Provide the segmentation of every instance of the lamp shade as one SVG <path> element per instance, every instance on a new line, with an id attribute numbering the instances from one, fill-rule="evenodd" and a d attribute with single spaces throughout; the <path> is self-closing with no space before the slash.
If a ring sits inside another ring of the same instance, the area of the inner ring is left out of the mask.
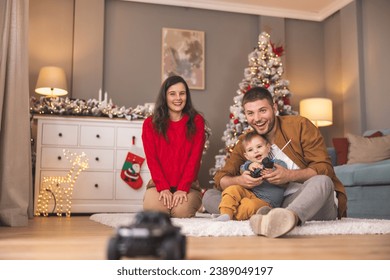
<path id="1" fill-rule="evenodd" d="M 35 92 L 42 95 L 55 96 L 62 96 L 68 94 L 67 87 L 67 82 L 65 72 L 62 68 L 53 66 L 46 66 L 41 68 L 36 85 Z"/>
<path id="2" fill-rule="evenodd" d="M 332 114 L 333 116 L 332 107 L 332 100 L 325 98 L 309 98 L 300 101 L 300 115 L 305 117 L 312 121 L 317 127 L 326 126 L 332 125 L 333 121 Z"/>

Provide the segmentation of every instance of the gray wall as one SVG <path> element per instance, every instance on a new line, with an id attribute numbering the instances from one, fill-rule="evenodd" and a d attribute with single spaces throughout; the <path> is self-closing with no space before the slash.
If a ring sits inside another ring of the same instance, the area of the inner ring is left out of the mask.
<path id="1" fill-rule="evenodd" d="M 75 1 L 73 45 L 73 56 L 72 58 L 73 64 L 71 93 L 81 93 L 73 95 L 75 97 L 87 99 L 97 96 L 99 89 L 103 88 L 103 73 L 104 51 L 104 15 L 105 11 L 104 6 L 104 0 L 83 0 L 81 1 Z"/>
<path id="2" fill-rule="evenodd" d="M 332 126 L 320 128 L 325 138 L 327 143 L 331 143 L 331 139 L 334 137 L 340 137 L 344 136 L 343 106 L 342 75 L 342 67 L 341 63 L 342 59 L 341 48 L 340 14 L 341 13 L 336 13 L 324 21 L 324 58 L 325 90 L 323 96 L 332 99 L 333 103 L 333 124 Z"/>
<path id="3" fill-rule="evenodd" d="M 361 39 L 363 35 L 361 29 L 361 17 L 358 15 L 361 10 L 357 2 L 349 5 L 340 12 L 340 26 L 341 34 L 340 38 L 341 54 L 341 84 L 343 106 L 343 113 L 344 131 L 357 134 L 363 131 L 365 126 L 364 113 L 365 108 L 363 98 L 364 86 L 363 88 L 364 79 L 364 75 L 362 58 L 364 54 L 361 43 Z"/>
<path id="4" fill-rule="evenodd" d="M 390 1 L 382 0 L 375 0 L 373 1 L 363 1 L 362 10 L 362 46 L 364 57 L 363 61 L 364 67 L 364 91 L 365 114 L 363 118 L 365 126 L 363 129 L 370 128 L 390 127 L 390 117 L 388 116 L 390 100 L 390 85 L 389 81 L 390 69 L 390 58 L 389 54 L 390 36 Z"/>
<path id="5" fill-rule="evenodd" d="M 67 73 L 71 97 L 77 98 L 97 98 L 100 86 L 116 104 L 127 107 L 154 101 L 161 83 L 161 29 L 165 27 L 205 31 L 206 47 L 206 90 L 192 90 L 193 103 L 204 115 L 212 129 L 210 148 L 203 160 L 200 176 L 202 185 L 206 187 L 210 178 L 207 171 L 215 165 L 214 157 L 224 145 L 221 138 L 228 121 L 229 110 L 245 68 L 248 64 L 247 57 L 256 45 L 259 33 L 264 30 L 271 33 L 271 40 L 285 47 L 285 78 L 289 80 L 293 106 L 298 112 L 300 100 L 307 97 L 322 96 L 332 98 L 334 103 L 334 126 L 320 128 L 329 146 L 332 138 L 344 136 L 345 132 L 360 133 L 366 129 L 373 129 L 390 126 L 385 115 L 385 107 L 389 102 L 389 85 L 386 81 L 389 70 L 389 55 L 385 49 L 390 43 L 388 32 L 390 5 L 386 0 L 356 1 L 322 22 L 316 22 L 260 16 L 113 0 L 81 0 L 30 0 L 30 82 L 32 95 L 40 66 L 53 64 L 64 67 Z"/>
<path id="6" fill-rule="evenodd" d="M 30 67 L 29 74 L 30 93 L 33 94 L 37 80 L 39 71 L 41 67 L 50 65 L 63 67 L 67 75 L 68 89 L 71 88 L 72 80 L 73 48 L 73 14 L 74 8 L 73 1 L 66 0 L 56 1 L 44 0 L 31 0 L 29 7 L 29 61 Z"/>

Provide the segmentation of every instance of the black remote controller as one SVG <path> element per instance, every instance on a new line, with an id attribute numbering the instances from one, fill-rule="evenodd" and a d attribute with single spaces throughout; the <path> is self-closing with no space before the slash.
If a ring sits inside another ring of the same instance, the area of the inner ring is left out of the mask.
<path id="1" fill-rule="evenodd" d="M 261 175 L 261 170 L 263 169 L 259 168 L 258 168 L 254 169 L 254 170 L 250 172 L 250 175 L 254 178 L 259 178 Z"/>
<path id="2" fill-rule="evenodd" d="M 263 159 L 262 162 L 264 168 L 271 169 L 274 167 L 274 162 L 267 157 Z"/>
<path id="3" fill-rule="evenodd" d="M 267 157 L 262 160 L 263 169 L 267 168 L 268 169 L 272 169 L 274 166 L 274 162 L 270 159 Z M 261 175 L 261 168 L 257 168 L 250 172 L 252 177 L 255 178 L 259 178 Z"/>

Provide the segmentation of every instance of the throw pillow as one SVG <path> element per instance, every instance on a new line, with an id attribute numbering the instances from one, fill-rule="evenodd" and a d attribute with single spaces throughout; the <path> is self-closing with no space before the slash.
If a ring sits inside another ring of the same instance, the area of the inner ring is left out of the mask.
<path id="1" fill-rule="evenodd" d="M 377 130 L 366 130 L 363 134 L 363 136 L 366 136 L 371 135 L 379 131 L 380 132 L 384 135 L 390 135 L 390 128 L 388 128 L 382 129 L 384 128 Z"/>
<path id="2" fill-rule="evenodd" d="M 356 163 L 364 163 L 375 162 L 383 160 L 390 158 L 390 135 L 386 136 L 378 137 L 364 137 L 351 134 L 347 134 L 347 137 L 350 144 L 349 146 L 348 159 L 347 164 Z"/>
<path id="3" fill-rule="evenodd" d="M 370 138 L 375 137 L 379 137 L 383 136 L 383 133 L 380 131 L 376 131 L 376 132 L 370 135 L 364 137 L 369 137 Z"/>
<path id="4" fill-rule="evenodd" d="M 341 137 L 343 138 L 334 138 L 332 139 L 333 145 L 335 149 L 337 158 L 337 165 L 342 165 L 347 163 L 348 161 L 348 155 L 349 143 L 347 138 L 345 137 Z M 384 135 L 381 131 L 377 131 L 368 136 L 364 136 L 370 138 L 375 137 L 379 137 Z"/>
<path id="5" fill-rule="evenodd" d="M 348 149 L 349 143 L 347 138 L 333 138 L 332 140 L 334 148 L 335 148 L 337 161 L 337 165 L 342 165 L 347 163 L 348 159 Z"/>

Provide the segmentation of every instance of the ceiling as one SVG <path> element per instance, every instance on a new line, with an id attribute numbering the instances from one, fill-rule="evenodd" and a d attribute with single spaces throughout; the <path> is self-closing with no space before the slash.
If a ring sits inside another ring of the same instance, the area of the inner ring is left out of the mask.
<path id="1" fill-rule="evenodd" d="M 157 4 L 196 8 L 240 13 L 278 17 L 317 21 L 321 21 L 355 0 L 124 0 L 126 1 L 139 2 Z"/>

